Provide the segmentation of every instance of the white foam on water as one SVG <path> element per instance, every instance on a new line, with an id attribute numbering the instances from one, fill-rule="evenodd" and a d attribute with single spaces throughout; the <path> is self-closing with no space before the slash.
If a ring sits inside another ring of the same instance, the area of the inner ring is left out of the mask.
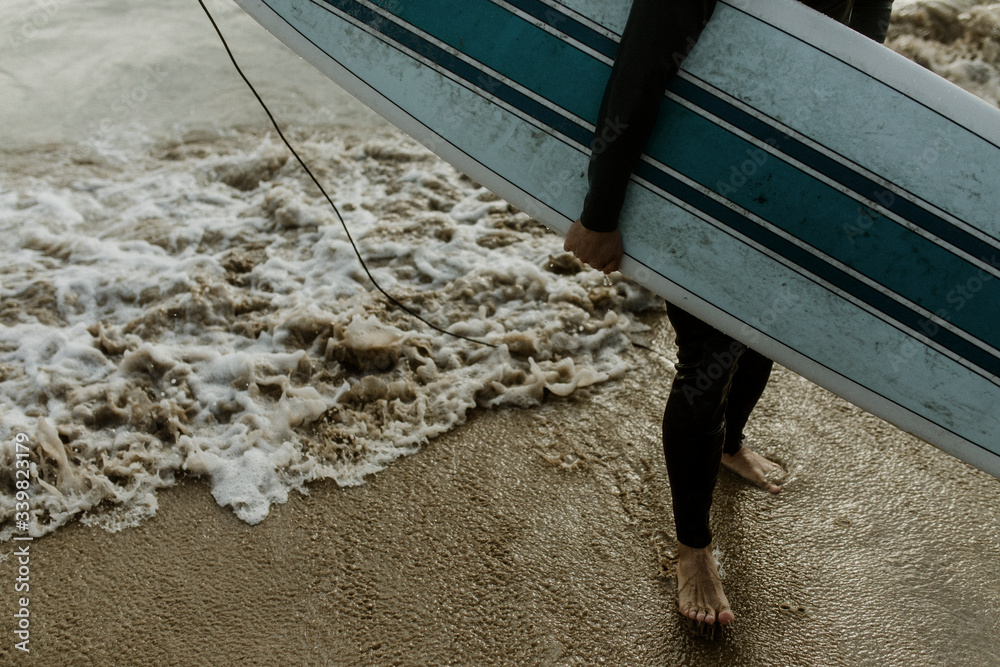
<path id="1" fill-rule="evenodd" d="M 1000 3 L 978 0 L 921 0 L 897 4 L 893 16 L 887 46 L 996 106 L 1000 106 Z"/>
<path id="2" fill-rule="evenodd" d="M 38 535 L 76 516 L 117 528 L 155 513 L 155 491 L 183 472 L 207 477 L 217 500 L 253 524 L 311 480 L 330 479 L 350 486 L 464 421 L 472 408 L 524 407 L 623 375 L 634 310 L 658 306 L 658 300 L 624 280 L 604 287 L 599 273 L 583 270 L 561 251 L 561 240 L 393 130 L 338 130 L 299 138 L 304 154 L 330 188 L 375 278 L 399 299 L 443 329 L 497 345 L 494 349 L 435 332 L 388 303 L 369 283 L 330 207 L 278 145 L 265 135 L 235 134 L 223 138 L 108 148 L 98 144 L 45 150 L 45 174 L 31 173 L 43 155 L 21 152 L 16 163 L 30 167 L 0 175 L 0 230 L 6 239 L 0 350 L 4 464 L 12 462 L 12 433 L 31 432 L 40 446 L 32 530 Z M 14 504 L 5 497 L 0 516 L 9 518 Z"/>

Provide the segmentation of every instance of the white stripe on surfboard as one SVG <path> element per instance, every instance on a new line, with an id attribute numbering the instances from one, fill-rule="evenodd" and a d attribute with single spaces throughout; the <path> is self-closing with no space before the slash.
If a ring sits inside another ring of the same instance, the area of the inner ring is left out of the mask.
<path id="1" fill-rule="evenodd" d="M 879 202 L 863 195 L 851 188 L 842 184 L 814 168 L 785 153 L 778 148 L 759 139 L 727 121 L 682 97 L 672 92 L 667 92 L 668 98 L 704 118 L 738 136 L 754 146 L 772 155 L 830 187 L 910 231 L 943 248 L 994 277 L 1000 277 L 1000 266 L 996 266 L 941 238 L 894 212 Z M 886 186 L 886 190 L 919 206 L 921 201 L 904 197 L 901 193 L 906 191 Z M 863 170 L 843 159 L 838 161 L 844 166 L 864 175 Z M 787 134 L 793 133 L 776 122 L 770 122 L 770 126 Z M 755 116 L 760 120 L 767 122 L 767 116 L 762 114 Z M 871 179 L 878 185 L 883 185 L 882 180 Z M 931 213 L 927 207 L 920 207 Z"/>
<path id="2" fill-rule="evenodd" d="M 909 309 L 931 322 L 981 349 L 994 357 L 1000 357 L 1000 351 L 909 300 L 836 259 L 819 250 L 744 208 L 682 174 L 647 156 L 643 156 L 643 160 L 661 171 L 771 232 L 826 263 L 849 275 L 863 284 Z M 799 273 L 809 276 L 819 283 L 829 286 L 832 291 L 858 305 L 862 303 L 865 310 L 887 321 L 893 322 L 907 330 L 915 333 L 914 337 L 925 341 L 932 347 L 957 361 L 961 359 L 941 345 L 929 340 L 908 326 L 813 274 L 804 267 L 784 258 L 775 251 L 754 241 L 754 246 L 764 254 L 790 267 L 798 267 Z M 996 381 L 999 377 L 981 369 L 987 378 Z M 731 229 L 721 221 L 710 218 L 727 229 Z M 664 193 L 663 189 L 653 186 L 658 193 Z M 732 230 L 734 234 L 744 237 L 738 232 Z"/>
<path id="3" fill-rule="evenodd" d="M 454 48 L 419 28 L 382 8 L 370 0 L 352 0 L 358 4 L 372 10 L 398 26 L 419 37 L 452 56 L 488 75 L 568 120 L 591 132 L 595 129 L 594 125 L 543 97 L 459 50 Z M 464 81 L 435 62 L 388 38 L 365 24 L 329 5 L 312 0 L 316 4 L 338 14 L 357 27 L 362 27 L 369 34 L 384 42 L 389 43 L 425 65 L 455 81 Z M 481 91 L 490 101 L 509 109 L 507 104 L 491 95 L 484 88 L 476 87 L 476 91 Z M 558 135 L 549 128 L 548 134 Z M 577 44 L 571 40 L 563 39 L 569 43 Z"/>
<path id="4" fill-rule="evenodd" d="M 548 23 L 531 15 L 503 0 L 489 0 L 494 4 L 517 16 L 536 27 L 585 53 L 595 59 L 605 64 L 609 65 L 613 64 L 613 60 L 575 39 Z"/>
<path id="5" fill-rule="evenodd" d="M 927 212 L 960 229 L 964 232 L 987 244 L 1000 249 L 1000 243 L 997 239 L 909 191 L 860 165 L 822 144 L 786 125 L 769 115 L 744 102 L 681 68 L 678 76 L 757 119 L 763 122 L 832 160 L 870 180 L 894 195 L 922 208 Z"/>
<path id="6" fill-rule="evenodd" d="M 389 39 L 370 26 L 335 7 L 312 0 L 318 6 L 367 34 L 382 43 L 387 45 L 436 72 L 441 76 L 480 96 L 513 115 L 572 147 L 579 148 L 579 143 L 533 116 L 522 111 L 484 89 L 471 83 L 432 60 L 393 40 Z M 545 106 L 559 115 L 579 125 L 591 133 L 596 127 L 546 101 Z M 545 99 L 531 93 L 530 98 L 540 103 Z M 515 84 L 511 87 L 528 96 L 523 88 Z M 498 79 L 508 85 L 506 77 L 497 74 Z M 477 69 L 481 71 L 492 71 L 480 65 Z M 465 59 L 467 65 L 477 62 Z"/>
<path id="7" fill-rule="evenodd" d="M 822 278 L 770 248 L 746 236 L 705 212 L 693 206 L 649 181 L 635 175 L 634 179 L 648 189 L 665 198 L 720 230 L 749 245 L 762 254 L 804 276 L 872 315 L 890 324 L 908 336 L 919 340 L 932 349 L 990 381 L 1000 385 L 1000 377 L 982 368 L 873 306 Z M 922 316 L 927 320 L 972 344 L 995 357 L 1000 356 L 1000 351 L 959 329 L 927 310 L 911 302 L 835 259 L 816 249 L 736 204 L 678 172 L 647 156 L 643 156 L 643 161 L 746 218 L 821 260 L 847 274 L 874 290 Z"/>
<path id="8" fill-rule="evenodd" d="M 828 43 L 829 22 L 835 20 L 805 6 L 796 0 L 770 0 L 764 3 L 753 0 L 719 0 L 719 4 L 759 21 L 772 30 L 784 33 L 808 47 L 875 79 L 880 83 L 915 102 L 945 120 L 955 124 L 1000 150 L 1000 128 L 994 119 L 983 113 L 987 108 L 996 113 L 996 107 L 942 78 L 922 69 L 922 76 L 912 76 L 917 66 L 912 61 L 857 33 L 856 38 L 846 45 L 842 39 L 832 47 L 820 48 L 816 44 Z M 794 32 L 789 28 L 779 27 L 778 22 L 788 27 L 787 14 L 793 12 L 795 20 Z M 947 113 L 941 110 L 943 100 L 947 100 Z"/>
<path id="9" fill-rule="evenodd" d="M 577 22 L 582 24 L 595 32 L 616 42 L 620 40 L 621 35 L 615 32 L 564 4 L 554 0 L 538 0 L 540 3 L 550 7 L 556 11 L 566 15 Z"/>
<path id="10" fill-rule="evenodd" d="M 793 262 L 774 252 L 766 246 L 746 236 L 699 209 L 644 179 L 635 176 L 636 182 L 714 227 L 744 243 L 796 273 L 808 279 L 858 308 L 885 322 L 908 337 L 919 341 L 939 354 L 951 360 L 977 375 L 995 384 L 1000 385 L 1000 377 L 975 365 L 906 325 L 819 277 Z M 784 343 L 780 343 L 788 349 L 793 349 Z"/>

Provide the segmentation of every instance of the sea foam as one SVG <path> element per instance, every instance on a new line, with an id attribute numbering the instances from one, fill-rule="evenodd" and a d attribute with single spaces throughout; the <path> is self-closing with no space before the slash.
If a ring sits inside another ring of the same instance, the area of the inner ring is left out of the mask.
<path id="1" fill-rule="evenodd" d="M 331 191 L 374 278 L 396 298 L 441 329 L 489 343 L 491 347 L 439 333 L 387 302 L 367 278 L 332 210 L 281 147 L 265 136 L 235 133 L 228 137 L 110 147 L 95 145 L 46 149 L 51 173 L 7 172 L 0 177 L 0 228 L 7 239 L 0 348 L 3 466 L 12 471 L 14 432 L 30 433 L 37 444 L 31 531 L 39 535 L 75 517 L 114 529 L 155 513 L 156 491 L 184 472 L 209 479 L 215 498 L 250 523 L 262 521 L 272 504 L 319 478 L 350 486 L 464 421 L 474 408 L 524 407 L 623 375 L 636 310 L 660 307 L 659 299 L 621 279 L 611 288 L 562 252 L 559 238 L 393 130 L 321 132 L 298 138 L 306 157 Z M 10 519 L 14 501 L 3 497 L 0 518 Z M 30 164 L 43 158 L 21 154 Z"/>

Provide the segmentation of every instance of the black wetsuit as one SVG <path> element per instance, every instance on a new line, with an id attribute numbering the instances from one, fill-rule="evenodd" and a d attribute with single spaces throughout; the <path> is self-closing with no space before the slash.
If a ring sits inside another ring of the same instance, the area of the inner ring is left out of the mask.
<path id="1" fill-rule="evenodd" d="M 710 544 L 709 511 L 723 451 L 732 455 L 740 450 L 744 427 L 767 382 L 773 362 L 675 306 L 668 304 L 668 315 L 677 335 L 678 361 L 665 412 L 663 426 L 663 440 L 678 540 L 696 549 Z M 714 11 L 716 0 L 634 0 L 601 108 L 597 125 L 598 130 L 613 121 L 623 132 L 592 155 L 589 172 L 590 189 L 580 218 L 585 229 L 608 232 L 616 229 L 629 178 L 651 132 L 667 84 Z M 843 22 L 876 41 L 884 42 L 892 0 L 804 0 L 805 4 Z"/>

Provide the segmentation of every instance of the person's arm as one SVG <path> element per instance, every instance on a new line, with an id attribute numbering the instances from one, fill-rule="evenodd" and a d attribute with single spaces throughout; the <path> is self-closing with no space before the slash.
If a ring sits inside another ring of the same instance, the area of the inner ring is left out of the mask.
<path id="1" fill-rule="evenodd" d="M 618 219 L 632 171 L 645 146 L 657 117 L 666 86 L 693 45 L 715 7 L 716 0 L 634 0 L 600 108 L 588 174 L 589 189 L 580 218 L 570 229 L 564 247 L 592 266 L 607 273 L 617 270 L 622 253 L 621 238 L 617 231 Z"/>
<path id="2" fill-rule="evenodd" d="M 693 45 L 714 9 L 715 0 L 634 0 L 599 112 L 589 170 L 589 190 L 581 216 L 582 226 L 593 231 L 611 231 L 617 228 L 618 217 L 631 173 L 646 144 L 658 114 L 667 84 Z"/>
<path id="3" fill-rule="evenodd" d="M 850 27 L 873 40 L 884 44 L 891 17 L 893 0 L 855 0 L 848 21 Z"/>

